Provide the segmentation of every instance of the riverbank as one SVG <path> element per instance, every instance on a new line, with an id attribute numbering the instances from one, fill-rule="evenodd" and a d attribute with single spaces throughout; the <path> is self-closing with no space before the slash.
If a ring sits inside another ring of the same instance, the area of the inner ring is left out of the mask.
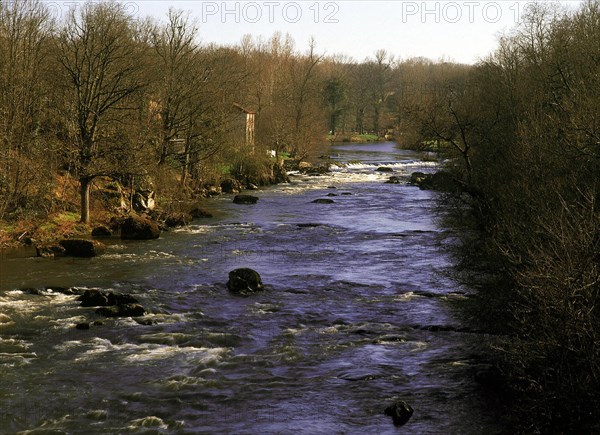
<path id="1" fill-rule="evenodd" d="M 385 138 L 376 134 L 367 133 L 363 134 L 353 133 L 338 133 L 334 135 L 328 135 L 326 139 L 333 144 L 353 143 L 360 144 L 365 144 L 392 141 L 394 140 L 392 136 L 388 134 Z"/>
<path id="2" fill-rule="evenodd" d="M 51 244 L 61 239 L 78 238 L 90 238 L 93 229 L 99 227 L 110 227 L 115 219 L 119 220 L 130 214 L 145 214 L 162 225 L 174 214 L 189 213 L 194 210 L 203 209 L 203 201 L 224 194 L 232 194 L 289 181 L 286 170 L 281 165 L 272 164 L 270 170 L 266 170 L 261 163 L 230 169 L 233 173 L 206 183 L 196 192 L 192 193 L 179 192 L 175 197 L 148 190 L 133 190 L 112 179 L 102 178 L 95 180 L 91 193 L 90 224 L 80 223 L 79 205 L 80 201 L 77 182 L 65 174 L 59 175 L 60 188 L 45 199 L 46 204 L 57 204 L 58 210 L 50 213 L 42 211 L 8 221 L 0 221 L 0 251 L 26 246 Z M 158 184 L 148 179 L 145 184 L 152 186 Z"/>

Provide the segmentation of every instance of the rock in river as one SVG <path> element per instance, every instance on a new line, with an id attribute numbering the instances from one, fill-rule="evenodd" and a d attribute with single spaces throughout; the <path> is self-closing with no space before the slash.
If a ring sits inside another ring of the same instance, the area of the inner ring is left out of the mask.
<path id="1" fill-rule="evenodd" d="M 100 290 L 91 289 L 86 291 L 77 299 L 81 301 L 81 306 L 85 307 L 104 306 L 112 306 L 138 303 L 138 300 L 132 296 L 124 294 L 100 291 Z"/>
<path id="2" fill-rule="evenodd" d="M 401 426 L 407 423 L 410 419 L 414 412 L 411 406 L 404 401 L 400 400 L 396 400 L 394 403 L 389 406 L 384 410 L 384 414 L 392 417 L 393 423 L 397 426 Z"/>
<path id="3" fill-rule="evenodd" d="M 200 208 L 194 208 L 190 213 L 193 219 L 202 218 L 212 218 L 213 216 L 212 214 Z"/>
<path id="4" fill-rule="evenodd" d="M 249 268 L 241 268 L 233 270 L 229 274 L 229 280 L 227 283 L 227 288 L 232 292 L 244 295 L 256 292 L 263 289 L 261 277 L 257 272 Z"/>
<path id="5" fill-rule="evenodd" d="M 67 239 L 59 241 L 59 243 L 64 249 L 64 255 L 68 256 L 77 257 L 94 257 L 101 254 L 104 250 L 104 245 L 96 240 L 74 239 Z"/>
<path id="6" fill-rule="evenodd" d="M 386 183 L 389 184 L 401 184 L 402 182 L 402 181 L 401 177 L 397 176 L 391 176 Z"/>
<path id="7" fill-rule="evenodd" d="M 193 218 L 191 214 L 183 212 L 176 213 L 172 213 L 167 216 L 165 220 L 165 224 L 168 228 L 186 226 L 190 224 Z"/>
<path id="8" fill-rule="evenodd" d="M 255 204 L 258 202 L 259 198 L 251 195 L 236 195 L 233 200 L 233 203 L 238 204 Z"/>
<path id="9" fill-rule="evenodd" d="M 313 201 L 312 202 L 312 203 L 321 204 L 331 204 L 335 203 L 335 201 L 330 199 L 320 198 L 322 199 L 317 199 Z"/>
<path id="10" fill-rule="evenodd" d="M 160 230 L 157 223 L 148 218 L 137 216 L 131 216 L 124 220 L 121 226 L 121 239 L 139 240 L 157 239 L 160 235 Z"/>
<path id="11" fill-rule="evenodd" d="M 105 317 L 138 317 L 146 315 L 145 309 L 141 305 L 137 304 L 123 304 L 125 305 L 112 306 L 97 308 L 96 313 Z"/>
<path id="12" fill-rule="evenodd" d="M 49 258 L 63 256 L 65 255 L 65 248 L 60 245 L 40 245 L 36 247 L 36 252 L 38 257 L 42 257 Z"/>

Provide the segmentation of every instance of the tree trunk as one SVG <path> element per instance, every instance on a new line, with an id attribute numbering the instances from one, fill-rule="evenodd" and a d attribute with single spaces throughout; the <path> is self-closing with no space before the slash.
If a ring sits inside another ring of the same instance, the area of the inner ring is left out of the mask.
<path id="1" fill-rule="evenodd" d="M 81 177 L 80 180 L 81 209 L 81 217 L 80 222 L 85 224 L 89 224 L 90 220 L 90 192 L 92 183 L 92 179 L 88 177 Z"/>

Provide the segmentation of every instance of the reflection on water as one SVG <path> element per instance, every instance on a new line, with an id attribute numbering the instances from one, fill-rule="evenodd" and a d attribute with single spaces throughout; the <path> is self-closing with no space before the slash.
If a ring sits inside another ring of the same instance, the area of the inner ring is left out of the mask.
<path id="1" fill-rule="evenodd" d="M 4 258 L 0 265 L 0 433 L 11 433 L 38 428 L 49 433 L 187 433 L 398 433 L 383 409 L 396 397 L 408 401 L 416 411 L 406 428 L 409 433 L 478 433 L 495 429 L 481 408 L 472 382 L 473 356 L 483 337 L 459 331 L 462 326 L 446 302 L 468 291 L 445 277 L 443 272 L 452 264 L 443 250 L 444 230 L 434 218 L 435 195 L 406 184 L 384 184 L 389 175 L 405 176 L 416 170 L 434 170 L 433 163 L 420 163 L 416 154 L 395 149 L 392 144 L 342 145 L 331 150 L 337 162 L 332 174 L 314 178 L 293 174 L 292 183 L 258 191 L 259 203 L 251 206 L 234 205 L 227 195 L 207 203 L 217 216 L 165 234 L 157 241 L 124 243 L 116 239 L 103 257 L 87 259 Z M 105 320 L 86 331 L 74 330 L 75 323 L 97 320 L 92 309 L 79 307 L 75 297 L 47 289 L 54 286 L 110 289 L 135 295 L 150 312 L 143 325 L 130 318 Z M 250 266 L 261 273 L 267 290 L 247 298 L 234 297 L 224 288 L 229 270 Z M 333 198 L 334 204 L 313 204 L 314 198 Z M 394 174 L 376 172 L 383 165 L 393 168 Z M 33 292 L 24 289 L 44 287 L 48 290 Z"/>

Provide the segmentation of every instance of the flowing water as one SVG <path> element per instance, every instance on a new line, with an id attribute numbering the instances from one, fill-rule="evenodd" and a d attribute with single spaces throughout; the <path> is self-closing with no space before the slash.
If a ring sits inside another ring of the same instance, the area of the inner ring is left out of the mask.
<path id="1" fill-rule="evenodd" d="M 257 205 L 235 205 L 227 195 L 206 202 L 214 218 L 194 221 L 191 226 L 163 234 L 159 240 L 143 242 L 112 241 L 105 255 L 91 259 L 60 258 L 54 259 L 4 257 L 0 265 L 0 433 L 226 433 L 249 434 L 296 433 L 314 434 L 479 433 L 494 431 L 492 418 L 484 411 L 473 380 L 474 356 L 485 336 L 467 332 L 452 305 L 469 293 L 446 276 L 452 260 L 443 248 L 450 236 L 435 217 L 436 194 L 407 184 L 384 184 L 388 176 L 435 170 L 435 164 L 421 161 L 418 154 L 397 150 L 392 143 L 336 146 L 331 150 L 338 163 L 331 174 L 317 177 L 294 175 L 291 182 L 256 192 L 260 199 Z M 100 288 L 134 295 L 150 312 L 142 323 L 130 318 L 105 320 L 87 330 L 74 329 L 76 323 L 98 320 L 93 308 L 81 308 L 76 298 L 51 289 L 55 287 Z M 233 295 L 225 287 L 229 270 L 248 266 L 260 272 L 267 290 L 246 298 Z M 414 407 L 413 418 L 400 430 L 382 410 L 397 397 Z M 317 198 L 332 198 L 333 204 L 312 204 Z M 377 172 L 379 165 L 392 167 L 394 174 Z M 44 288 L 33 293 L 26 288 Z"/>

